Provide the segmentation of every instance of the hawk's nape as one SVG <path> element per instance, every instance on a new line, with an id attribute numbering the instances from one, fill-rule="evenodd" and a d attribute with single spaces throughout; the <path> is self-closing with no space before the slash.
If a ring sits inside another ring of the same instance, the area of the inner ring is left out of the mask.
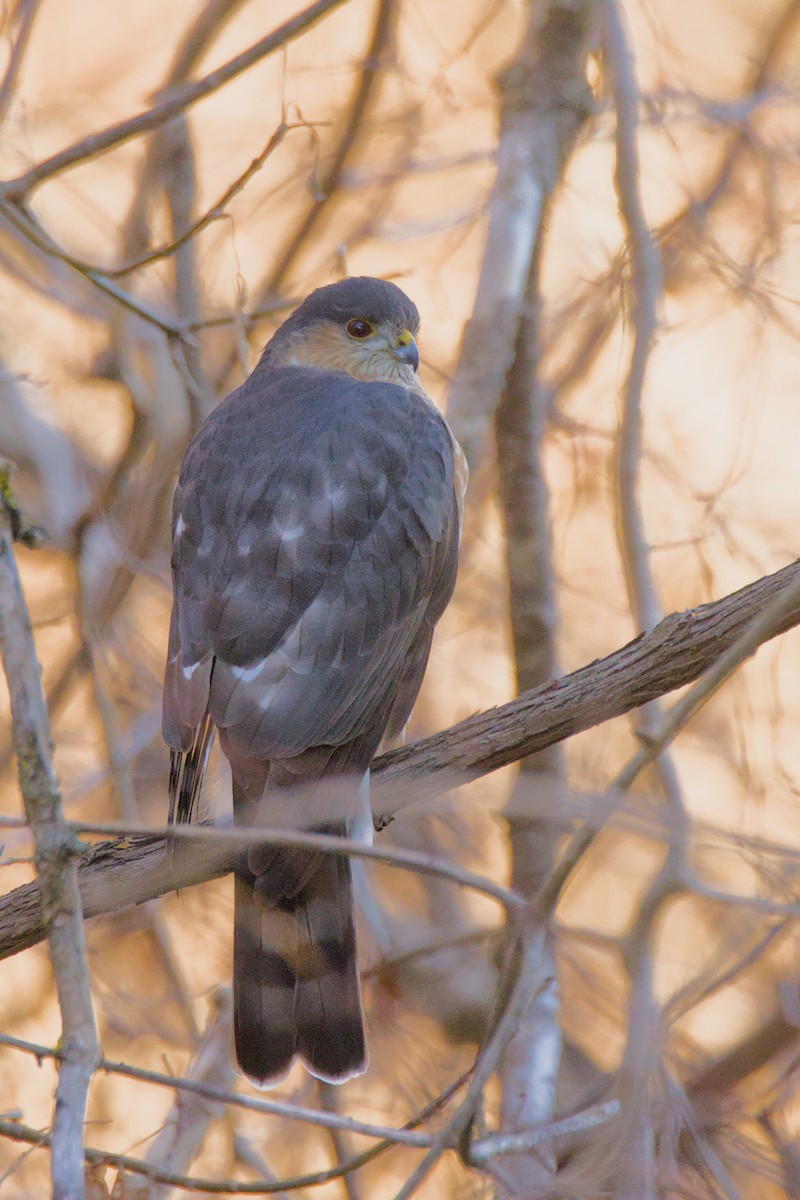
<path id="1" fill-rule="evenodd" d="M 370 826 L 368 766 L 383 736 L 398 734 L 408 718 L 424 675 L 434 626 L 452 594 L 456 575 L 463 476 L 459 447 L 416 378 L 417 309 L 395 285 L 372 279 L 349 279 L 314 292 L 274 335 L 252 376 L 208 417 L 186 451 L 175 496 L 173 527 L 174 601 L 164 696 L 164 736 L 172 751 L 170 818 L 188 821 L 194 809 L 214 728 L 232 768 L 235 822 L 254 829 L 293 828 L 360 837 Z M 261 1086 L 280 1079 L 298 1054 L 315 1075 L 339 1082 L 363 1071 L 366 1061 L 349 859 L 345 856 L 253 844 L 237 868 L 235 890 L 234 999 L 236 1055 L 244 1072 Z"/>

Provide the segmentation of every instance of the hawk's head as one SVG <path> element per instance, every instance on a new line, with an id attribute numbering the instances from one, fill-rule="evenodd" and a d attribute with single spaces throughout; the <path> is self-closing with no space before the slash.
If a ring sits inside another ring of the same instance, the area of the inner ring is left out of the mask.
<path id="1" fill-rule="evenodd" d="M 420 361 L 415 336 L 419 328 L 419 313 L 412 301 L 393 283 L 368 277 L 352 277 L 314 291 L 280 328 L 267 345 L 264 356 L 271 366 L 294 365 L 311 366 L 340 371 L 362 380 L 400 383 L 419 389 L 415 374 Z"/>

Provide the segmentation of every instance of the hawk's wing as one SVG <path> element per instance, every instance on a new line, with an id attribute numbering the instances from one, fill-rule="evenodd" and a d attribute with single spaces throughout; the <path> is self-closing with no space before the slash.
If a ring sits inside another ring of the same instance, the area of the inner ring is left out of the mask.
<path id="1" fill-rule="evenodd" d="M 254 762 L 289 759 L 312 748 L 364 741 L 373 754 L 396 698 L 410 711 L 424 671 L 432 628 L 448 601 L 454 585 L 459 534 L 451 437 L 443 420 L 425 399 L 397 385 L 359 382 L 338 373 L 291 367 L 259 370 L 207 420 L 186 454 L 174 505 L 174 604 L 164 702 L 164 738 L 176 751 L 190 748 L 206 711 L 224 734 L 226 752 L 244 780 Z M 392 714 L 392 726 L 402 724 L 407 712 Z"/>

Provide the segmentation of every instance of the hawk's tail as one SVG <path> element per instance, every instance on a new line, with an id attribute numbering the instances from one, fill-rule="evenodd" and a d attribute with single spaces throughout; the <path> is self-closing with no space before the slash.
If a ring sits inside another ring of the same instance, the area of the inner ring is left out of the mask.
<path id="1" fill-rule="evenodd" d="M 295 1054 L 300 1054 L 313 1074 L 330 1082 L 341 1082 L 361 1073 L 366 1067 L 365 1037 L 356 952 L 354 915 L 350 863 L 345 856 L 305 853 L 302 881 L 295 875 L 292 851 L 276 851 L 263 882 L 246 871 L 236 876 L 234 952 L 234 1029 L 236 1054 L 241 1070 L 259 1087 L 276 1082 L 287 1073 Z M 276 881 L 294 875 L 299 885 L 277 900 L 269 892 Z"/>

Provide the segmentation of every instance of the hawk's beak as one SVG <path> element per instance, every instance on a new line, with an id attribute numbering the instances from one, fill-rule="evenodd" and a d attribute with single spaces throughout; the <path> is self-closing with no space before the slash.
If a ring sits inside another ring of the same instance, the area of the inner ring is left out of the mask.
<path id="1" fill-rule="evenodd" d="M 406 329 L 399 336 L 394 351 L 396 357 L 402 362 L 410 364 L 415 372 L 419 365 L 419 353 L 417 345 L 413 336 L 410 331 Z"/>

